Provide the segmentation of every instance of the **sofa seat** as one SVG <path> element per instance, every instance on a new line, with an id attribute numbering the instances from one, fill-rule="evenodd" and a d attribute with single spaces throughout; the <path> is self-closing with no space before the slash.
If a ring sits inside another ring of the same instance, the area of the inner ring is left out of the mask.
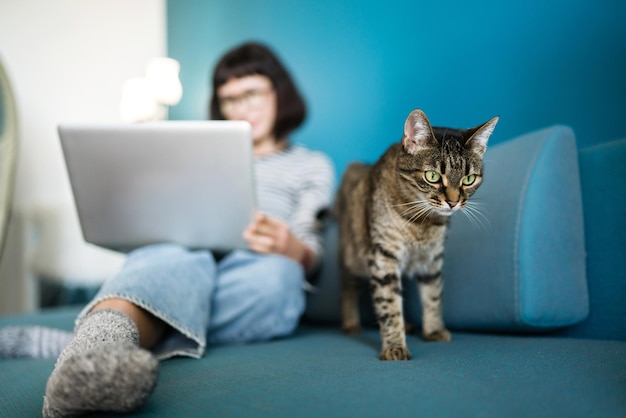
<path id="1" fill-rule="evenodd" d="M 176 358 L 161 363 L 160 378 L 154 393 L 146 405 L 132 416 L 192 417 L 433 417 L 626 417 L 626 341 L 565 338 L 546 335 L 524 336 L 454 332 L 452 343 L 426 343 L 416 336 L 408 336 L 408 344 L 414 359 L 404 362 L 382 362 L 377 359 L 380 341 L 377 329 L 369 329 L 357 336 L 344 336 L 337 327 L 304 324 L 289 338 L 247 345 L 210 347 L 203 359 Z M 21 417 L 40 416 L 45 385 L 55 360 L 0 360 L 0 417 Z M 47 310 L 44 315 L 34 314 L 0 318 L 0 326 L 34 323 L 71 330 L 78 307 Z"/>

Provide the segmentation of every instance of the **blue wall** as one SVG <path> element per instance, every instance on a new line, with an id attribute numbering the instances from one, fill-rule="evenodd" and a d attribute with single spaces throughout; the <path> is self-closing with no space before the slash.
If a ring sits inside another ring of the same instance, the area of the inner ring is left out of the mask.
<path id="1" fill-rule="evenodd" d="M 580 147 L 626 135 L 626 2 L 619 0 L 570 0 L 511 2 L 496 0 L 469 2 L 461 0 L 422 1 L 410 0 L 366 1 L 222 0 L 170 0 L 167 5 L 168 55 L 180 61 L 184 94 L 181 103 L 170 111 L 171 119 L 205 119 L 207 114 L 210 71 L 221 54 L 234 45 L 250 39 L 266 42 L 275 49 L 294 75 L 307 100 L 310 110 L 306 125 L 291 140 L 331 153 L 340 175 L 348 162 L 354 160 L 374 161 L 392 142 L 400 139 L 405 118 L 413 108 L 422 108 L 436 126 L 467 127 L 477 125 L 497 114 L 502 117 L 492 139 L 492 144 L 553 124 L 566 124 L 574 127 Z"/>

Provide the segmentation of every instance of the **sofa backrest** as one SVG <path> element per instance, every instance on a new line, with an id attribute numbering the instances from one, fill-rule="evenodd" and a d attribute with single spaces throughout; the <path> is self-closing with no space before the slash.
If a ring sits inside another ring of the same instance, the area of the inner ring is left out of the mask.
<path id="1" fill-rule="evenodd" d="M 563 335 L 575 337 L 626 340 L 626 138 L 582 149 L 579 152 L 579 158 L 584 214 L 587 276 L 590 310 L 588 318 L 583 322 L 563 331 Z"/>
<path id="2" fill-rule="evenodd" d="M 491 170 L 508 171 L 508 167 L 519 165 L 521 171 L 506 174 L 513 177 L 528 176 L 523 197 L 512 197 L 516 202 L 503 203 L 505 189 L 512 182 L 497 180 L 482 195 L 484 204 L 506 208 L 496 209 L 499 228 L 491 228 L 483 241 L 495 264 L 502 266 L 485 272 L 482 266 L 490 260 L 471 262 L 458 255 L 462 251 L 449 244 L 446 250 L 446 285 L 448 300 L 444 295 L 444 314 L 453 329 L 472 331 L 539 332 L 572 337 L 626 340 L 626 303 L 622 302 L 626 294 L 626 262 L 621 257 L 626 254 L 625 221 L 626 195 L 622 193 L 626 180 L 626 140 L 608 143 L 577 151 L 572 129 L 557 126 L 529 134 L 495 147 L 492 151 Z M 326 254 L 318 280 L 318 291 L 309 295 L 305 317 L 316 321 L 340 323 L 340 283 L 337 252 L 337 226 L 332 221 L 326 232 Z M 536 246 L 537 250 L 522 252 L 510 259 L 499 248 L 519 249 L 519 244 L 509 245 L 509 233 L 500 233 L 501 228 L 524 230 L 511 240 L 518 240 L 526 234 L 525 246 Z M 461 270 L 468 267 L 476 270 L 471 283 L 482 283 L 482 293 L 471 296 L 471 287 L 452 276 L 467 276 L 449 263 L 459 262 Z M 413 300 L 406 309 L 409 317 L 414 320 L 419 308 L 413 284 L 407 283 L 405 299 Z M 459 226 L 463 217 L 453 222 L 449 239 L 467 242 L 467 238 L 455 236 L 473 233 L 464 226 Z M 492 312 L 477 305 L 462 301 L 465 294 L 492 307 Z M 509 206 L 530 208 L 506 215 L 501 212 Z M 529 311 L 540 321 L 530 322 L 524 319 Z M 364 312 L 364 321 L 374 322 L 371 313 Z M 468 313 L 476 318 L 470 322 L 463 316 Z M 561 205 L 561 211 L 551 210 Z M 533 273 L 523 275 L 518 270 Z M 507 270 L 497 276 L 498 270 Z M 524 158 L 528 163 L 520 163 Z"/>

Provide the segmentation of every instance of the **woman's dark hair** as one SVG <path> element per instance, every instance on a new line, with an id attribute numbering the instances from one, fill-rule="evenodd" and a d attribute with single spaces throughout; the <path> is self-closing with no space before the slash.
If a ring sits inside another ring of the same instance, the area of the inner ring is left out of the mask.
<path id="1" fill-rule="evenodd" d="M 223 120 L 225 118 L 221 111 L 217 90 L 228 81 L 233 78 L 239 78 L 251 75 L 262 75 L 269 78 L 275 90 L 277 101 L 277 113 L 273 131 L 277 141 L 285 140 L 288 134 L 300 126 L 306 117 L 306 106 L 292 79 L 286 69 L 271 50 L 267 47 L 261 44 L 253 42 L 247 42 L 229 51 L 220 60 L 213 71 L 212 84 L 213 89 L 210 105 L 210 119 Z"/>

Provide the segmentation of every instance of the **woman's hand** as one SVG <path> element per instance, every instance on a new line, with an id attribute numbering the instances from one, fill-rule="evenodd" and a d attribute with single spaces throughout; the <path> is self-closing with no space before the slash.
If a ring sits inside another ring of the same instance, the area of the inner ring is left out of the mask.
<path id="1" fill-rule="evenodd" d="M 251 250 L 261 253 L 270 254 L 279 254 L 284 255 L 302 264 L 306 269 L 312 264 L 312 253 L 310 249 L 291 233 L 289 226 L 285 223 L 277 219 L 271 218 L 264 214 L 257 214 L 254 220 L 244 232 L 243 236 Z"/>

